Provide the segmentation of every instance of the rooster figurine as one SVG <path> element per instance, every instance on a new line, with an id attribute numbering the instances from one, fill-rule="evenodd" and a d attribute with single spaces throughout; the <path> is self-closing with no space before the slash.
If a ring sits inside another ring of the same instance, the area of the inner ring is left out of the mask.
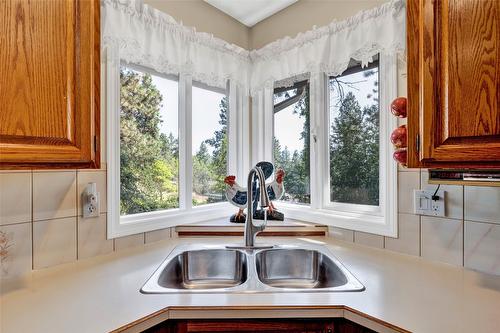
<path id="1" fill-rule="evenodd" d="M 247 205 L 247 200 L 248 194 L 247 189 L 237 184 L 235 175 L 229 175 L 223 180 L 226 184 L 226 198 L 230 203 L 239 208 L 239 211 L 230 217 L 230 222 L 239 223 L 244 223 L 246 219 L 246 215 L 243 212 Z M 278 200 L 284 195 L 284 187 L 283 183 L 285 173 L 283 169 L 277 169 L 274 181 L 265 184 L 270 200 Z M 284 215 L 276 209 L 271 201 L 269 206 L 267 209 L 267 216 L 268 220 L 273 220 L 284 221 Z M 253 196 L 252 201 L 254 202 L 253 209 L 253 215 L 255 219 L 264 219 L 264 213 L 263 209 L 257 210 L 257 199 L 256 182 L 253 182 Z M 270 178 L 274 171 L 274 167 L 272 163 L 263 161 L 256 164 L 256 166 L 261 168 L 267 181 Z"/>

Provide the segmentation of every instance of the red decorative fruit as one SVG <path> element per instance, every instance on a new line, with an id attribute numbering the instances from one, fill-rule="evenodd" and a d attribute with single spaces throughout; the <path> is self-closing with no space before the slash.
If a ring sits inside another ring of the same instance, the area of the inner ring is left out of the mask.
<path id="1" fill-rule="evenodd" d="M 395 161 L 396 161 L 404 166 L 406 166 L 407 162 L 407 148 L 399 148 L 393 153 L 393 157 Z"/>
<path id="2" fill-rule="evenodd" d="M 394 99 L 392 103 L 391 104 L 391 112 L 396 116 L 402 118 L 406 118 L 407 116 L 407 99 L 404 97 L 399 97 L 395 99 Z"/>
<path id="3" fill-rule="evenodd" d="M 398 127 L 391 133 L 390 139 L 391 141 L 395 146 L 397 148 L 403 148 L 407 147 L 407 130 L 406 125 L 402 125 Z"/>

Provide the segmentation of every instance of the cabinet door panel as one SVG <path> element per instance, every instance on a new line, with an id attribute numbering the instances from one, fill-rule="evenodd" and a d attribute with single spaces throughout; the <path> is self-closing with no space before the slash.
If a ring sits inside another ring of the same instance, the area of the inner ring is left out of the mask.
<path id="1" fill-rule="evenodd" d="M 12 0 L 0 2 L 0 15 L 3 19 L 0 28 L 0 166 L 39 166 L 44 163 L 51 166 L 66 162 L 81 167 L 99 165 L 95 144 L 99 131 L 98 125 L 99 107 L 99 1 L 73 0 L 42 0 L 38 1 Z"/>
<path id="2" fill-rule="evenodd" d="M 422 106 L 420 110 L 421 140 L 421 161 L 442 162 L 467 162 L 500 161 L 500 25 L 500 2 L 496 0 L 447 0 L 435 1 L 423 0 L 421 3 L 422 33 L 420 37 L 421 49 L 421 81 Z"/>

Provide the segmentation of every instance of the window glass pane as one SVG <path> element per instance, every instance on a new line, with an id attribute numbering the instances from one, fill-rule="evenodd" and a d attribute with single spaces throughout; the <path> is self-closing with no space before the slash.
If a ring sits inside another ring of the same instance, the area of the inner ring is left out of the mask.
<path id="1" fill-rule="evenodd" d="M 223 181 L 227 173 L 227 154 L 228 140 L 227 136 L 228 116 L 228 99 L 224 93 L 198 87 L 193 85 L 192 92 L 192 128 L 193 174 L 193 199 L 192 201 L 194 206 L 225 201 L 225 185 Z"/>
<path id="2" fill-rule="evenodd" d="M 349 68 L 342 75 L 329 78 L 330 102 L 329 146 L 330 152 L 330 201 L 335 202 L 370 205 L 379 206 L 379 76 L 378 61 L 373 62 L 368 68 L 361 68 L 360 64 L 352 61 Z"/>
<path id="3" fill-rule="evenodd" d="M 178 82 L 156 75 L 128 67 L 122 66 L 120 72 L 121 87 L 120 92 L 120 207 L 121 215 L 140 213 L 179 207 L 178 182 Z"/>
<path id="4" fill-rule="evenodd" d="M 285 193 L 281 200 L 299 204 L 310 204 L 310 184 L 309 113 L 309 90 L 307 82 L 303 82 L 288 90 L 284 91 L 276 89 L 274 95 L 274 147 L 273 151 L 275 167 L 285 169 L 285 182 L 284 180 Z"/>

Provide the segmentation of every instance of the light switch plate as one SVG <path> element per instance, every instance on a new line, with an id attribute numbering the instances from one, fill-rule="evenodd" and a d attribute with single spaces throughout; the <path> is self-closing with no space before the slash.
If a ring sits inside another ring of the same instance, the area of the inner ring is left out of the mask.
<path id="1" fill-rule="evenodd" d="M 436 216 L 445 217 L 445 209 L 446 193 L 443 189 L 436 192 L 435 190 L 414 190 L 414 214 Z M 431 200 L 434 194 L 440 197 L 438 200 Z"/>

